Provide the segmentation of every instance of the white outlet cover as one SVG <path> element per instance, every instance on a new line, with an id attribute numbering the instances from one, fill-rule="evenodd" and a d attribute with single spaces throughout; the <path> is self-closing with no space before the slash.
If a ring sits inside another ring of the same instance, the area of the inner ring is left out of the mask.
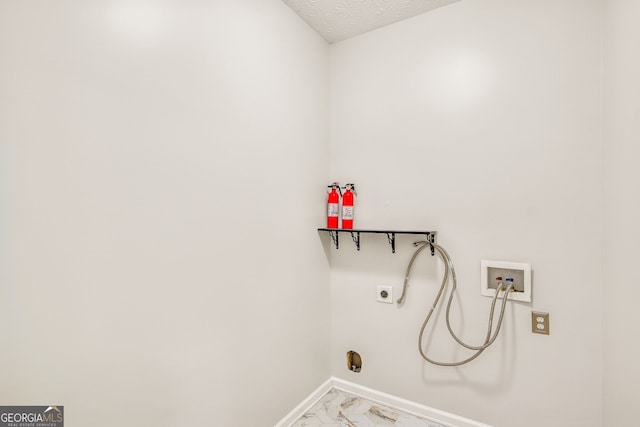
<path id="1" fill-rule="evenodd" d="M 489 268 L 516 270 L 521 271 L 524 277 L 523 290 L 522 292 L 511 292 L 507 295 L 509 300 L 528 302 L 532 302 L 531 264 L 527 263 L 522 263 L 486 260 L 481 260 L 481 295 L 494 298 L 496 291 L 496 289 L 489 286 Z M 500 292 L 499 298 L 504 298 L 504 292 Z"/>
<path id="2" fill-rule="evenodd" d="M 379 302 L 392 304 L 393 302 L 393 288 L 392 286 L 380 285 L 381 286 L 377 286 L 377 301 Z M 382 296 L 382 295 L 383 290 L 387 292 L 387 294 L 386 298 Z"/>

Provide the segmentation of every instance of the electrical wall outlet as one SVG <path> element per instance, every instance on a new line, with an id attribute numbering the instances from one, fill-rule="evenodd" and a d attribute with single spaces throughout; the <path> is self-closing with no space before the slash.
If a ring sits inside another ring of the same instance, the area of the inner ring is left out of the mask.
<path id="1" fill-rule="evenodd" d="M 377 301 L 379 302 L 392 304 L 393 302 L 393 290 L 392 286 L 388 286 L 382 285 L 381 286 L 377 286 Z"/>
<path id="2" fill-rule="evenodd" d="M 549 313 L 538 312 L 532 311 L 531 315 L 532 317 L 532 331 L 533 333 L 549 335 Z"/>

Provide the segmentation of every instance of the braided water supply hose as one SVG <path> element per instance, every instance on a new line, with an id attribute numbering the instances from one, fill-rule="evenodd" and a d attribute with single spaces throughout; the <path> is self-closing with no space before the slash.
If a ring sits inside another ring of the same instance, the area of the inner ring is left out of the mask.
<path id="1" fill-rule="evenodd" d="M 423 323 L 418 338 L 418 348 L 421 355 L 424 360 L 435 365 L 442 366 L 459 366 L 467 363 L 475 359 L 487 348 L 494 343 L 498 335 L 502 325 L 508 294 L 513 288 L 513 283 L 508 285 L 505 292 L 496 329 L 492 335 L 494 311 L 497 299 L 501 291 L 503 291 L 502 283 L 500 283 L 492 300 L 488 324 L 487 334 L 483 343 L 478 346 L 473 346 L 465 343 L 453 332 L 450 322 L 450 311 L 453 299 L 454 293 L 457 287 L 457 281 L 454 267 L 451 258 L 445 249 L 435 243 L 427 241 L 423 241 L 414 243 L 418 248 L 411 258 L 406 270 L 402 294 L 396 303 L 402 304 L 405 298 L 411 271 L 415 260 L 421 251 L 428 247 L 435 249 L 444 263 L 445 269 L 441 286 Z M 452 287 L 446 309 L 446 322 L 448 330 L 450 334 L 458 344 L 468 349 L 477 351 L 472 355 L 462 361 L 452 362 L 444 362 L 436 361 L 428 357 L 423 349 L 423 338 L 426 327 L 441 298 L 444 293 L 450 276 L 452 279 Z"/>

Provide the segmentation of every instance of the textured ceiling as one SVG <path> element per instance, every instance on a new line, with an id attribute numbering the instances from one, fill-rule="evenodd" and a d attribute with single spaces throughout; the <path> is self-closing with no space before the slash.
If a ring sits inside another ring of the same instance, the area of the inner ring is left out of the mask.
<path id="1" fill-rule="evenodd" d="M 282 0 L 289 6 L 323 37 L 329 42 L 333 43 L 426 12 L 430 10 L 456 2 L 461 0 Z"/>

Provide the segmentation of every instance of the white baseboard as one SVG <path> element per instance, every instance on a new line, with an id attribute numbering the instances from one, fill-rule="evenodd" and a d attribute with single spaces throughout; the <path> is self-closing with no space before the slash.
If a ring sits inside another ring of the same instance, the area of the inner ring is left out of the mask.
<path id="1" fill-rule="evenodd" d="M 315 390 L 288 414 L 273 427 L 289 427 L 299 418 L 318 402 L 318 400 L 333 388 L 333 376 Z"/>
<path id="2" fill-rule="evenodd" d="M 347 392 L 377 403 L 420 417 L 424 418 L 449 427 L 492 427 L 489 425 L 475 421 L 391 395 L 338 378 L 332 376 L 278 423 L 273 427 L 289 427 L 301 416 L 309 410 L 323 396 L 333 388 Z"/>

